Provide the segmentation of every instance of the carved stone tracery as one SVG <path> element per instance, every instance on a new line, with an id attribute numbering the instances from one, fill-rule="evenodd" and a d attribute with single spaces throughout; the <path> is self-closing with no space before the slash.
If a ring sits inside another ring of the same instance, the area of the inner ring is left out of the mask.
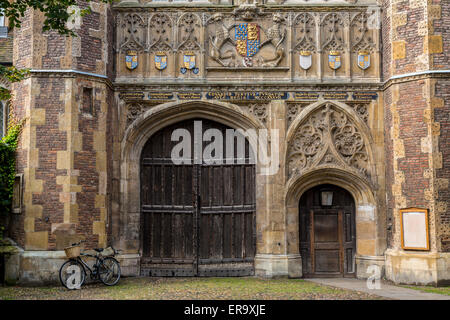
<path id="1" fill-rule="evenodd" d="M 293 27 L 294 36 L 296 37 L 294 41 L 294 50 L 298 52 L 303 51 L 307 51 L 316 52 L 316 30 L 315 19 L 313 15 L 309 13 L 300 13 L 295 19 Z"/>
<path id="2" fill-rule="evenodd" d="M 194 13 L 186 13 L 181 16 L 178 23 L 178 27 L 180 35 L 178 47 L 179 50 L 192 51 L 199 50 L 203 47 L 200 43 L 200 39 L 201 29 L 202 23 L 200 18 Z"/>
<path id="3" fill-rule="evenodd" d="M 345 24 L 343 15 L 339 13 L 329 13 L 324 16 L 322 22 L 322 46 L 323 50 L 328 51 L 342 51 L 345 49 L 344 42 L 344 28 Z"/>
<path id="4" fill-rule="evenodd" d="M 152 107 L 150 104 L 148 104 L 140 102 L 131 102 L 126 105 L 127 111 L 126 109 L 127 119 L 127 126 L 128 126 L 137 118 L 143 113 Z"/>
<path id="5" fill-rule="evenodd" d="M 308 103 L 289 103 L 287 106 L 287 127 L 289 127 L 301 111 L 302 109 L 308 105 Z"/>
<path id="6" fill-rule="evenodd" d="M 268 104 L 260 104 L 257 103 L 253 104 L 249 104 L 248 107 L 248 112 L 252 114 L 265 124 L 267 120 L 268 111 L 267 113 Z"/>
<path id="7" fill-rule="evenodd" d="M 155 13 L 150 20 L 151 39 L 151 43 L 149 48 L 151 52 L 164 51 L 170 51 L 173 49 L 172 32 L 172 22 L 170 18 L 167 14 L 163 13 Z"/>
<path id="8" fill-rule="evenodd" d="M 351 38 L 352 51 L 355 52 L 364 51 L 373 52 L 375 45 L 373 34 L 372 35 L 373 31 L 369 30 L 368 24 L 369 22 L 369 17 L 367 13 L 361 12 L 353 17 L 351 24 L 351 28 L 352 40 Z"/>
<path id="9" fill-rule="evenodd" d="M 367 178 L 371 177 L 369 156 L 369 152 L 364 138 L 362 134 L 358 129 L 354 121 L 343 111 L 331 104 L 327 104 L 322 107 L 314 111 L 298 128 L 294 136 L 288 146 L 288 170 L 289 177 L 300 174 L 306 170 L 316 167 L 329 165 L 341 167 L 355 171 Z"/>
<path id="10" fill-rule="evenodd" d="M 121 23 L 122 34 L 122 40 L 119 47 L 122 52 L 129 50 L 145 51 L 146 42 L 146 29 L 147 25 L 144 17 L 136 13 L 130 13 L 125 15 L 120 19 Z"/>

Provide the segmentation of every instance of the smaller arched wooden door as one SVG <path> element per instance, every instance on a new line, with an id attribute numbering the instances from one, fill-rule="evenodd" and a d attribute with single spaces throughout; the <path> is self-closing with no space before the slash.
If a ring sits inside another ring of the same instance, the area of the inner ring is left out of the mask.
<path id="1" fill-rule="evenodd" d="M 355 265 L 356 243 L 355 212 L 355 207 L 353 198 L 349 192 L 339 187 L 332 185 L 320 185 L 309 190 L 301 197 L 299 205 L 299 211 L 300 251 L 302 258 L 303 277 L 354 277 L 356 274 Z"/>
<path id="2" fill-rule="evenodd" d="M 141 202 L 142 218 L 141 223 L 142 245 L 141 274 L 153 276 L 246 276 L 254 274 L 254 257 L 256 252 L 255 205 L 255 166 L 250 159 L 250 147 L 248 141 L 244 140 L 245 146 L 244 155 L 239 158 L 236 144 L 232 155 L 224 154 L 227 158 L 218 163 L 204 161 L 196 162 L 193 157 L 195 152 L 194 136 L 200 134 L 201 138 L 208 129 L 219 130 L 224 138 L 231 128 L 213 121 L 201 119 L 193 119 L 180 122 L 162 129 L 153 135 L 145 145 L 141 158 Z M 172 150 L 179 142 L 172 141 L 172 133 L 179 128 L 190 134 L 192 155 L 188 162 L 183 164 L 175 164 L 171 159 Z M 202 153 L 211 142 L 203 141 Z M 223 143 L 223 151 L 227 150 L 225 137 Z"/>

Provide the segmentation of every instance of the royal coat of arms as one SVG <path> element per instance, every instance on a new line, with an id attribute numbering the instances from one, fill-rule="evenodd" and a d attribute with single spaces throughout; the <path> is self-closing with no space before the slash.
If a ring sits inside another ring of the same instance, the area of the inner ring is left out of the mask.
<path id="1" fill-rule="evenodd" d="M 329 54 L 329 65 L 331 69 L 336 70 L 340 68 L 341 66 L 341 57 L 340 52 L 336 51 L 331 51 Z"/>
<path id="2" fill-rule="evenodd" d="M 312 65 L 312 55 L 310 51 L 301 51 L 300 54 L 300 67 L 305 70 L 308 70 Z"/>
<path id="3" fill-rule="evenodd" d="M 138 64 L 138 55 L 136 51 L 128 51 L 126 56 L 125 59 L 126 63 L 126 67 L 130 70 L 133 70 L 137 68 Z"/>
<path id="4" fill-rule="evenodd" d="M 359 67 L 363 70 L 365 70 L 369 68 L 371 63 L 370 54 L 369 52 L 365 51 L 360 51 L 358 54 L 358 67 Z"/>
<path id="5" fill-rule="evenodd" d="M 163 52 L 157 52 L 155 55 L 154 60 L 156 69 L 160 70 L 160 71 L 164 70 L 167 66 L 167 55 Z"/>
<path id="6" fill-rule="evenodd" d="M 251 57 L 255 55 L 259 51 L 260 41 L 260 28 L 257 24 L 251 23 L 241 23 L 235 26 L 235 32 L 236 48 L 239 54 L 244 57 Z"/>
<path id="7" fill-rule="evenodd" d="M 181 73 L 184 74 L 189 70 L 193 70 L 191 71 L 195 74 L 198 74 L 199 70 L 196 66 L 196 57 L 195 53 L 191 52 L 187 52 L 189 53 L 185 53 L 183 57 L 183 65 L 185 66 L 180 69 Z"/>

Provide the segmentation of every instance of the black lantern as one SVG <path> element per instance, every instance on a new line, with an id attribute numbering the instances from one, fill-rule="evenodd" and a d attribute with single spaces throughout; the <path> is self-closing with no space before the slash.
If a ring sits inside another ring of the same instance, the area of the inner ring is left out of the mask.
<path id="1" fill-rule="evenodd" d="M 333 191 L 321 191 L 321 205 L 324 206 L 332 206 L 333 200 Z"/>

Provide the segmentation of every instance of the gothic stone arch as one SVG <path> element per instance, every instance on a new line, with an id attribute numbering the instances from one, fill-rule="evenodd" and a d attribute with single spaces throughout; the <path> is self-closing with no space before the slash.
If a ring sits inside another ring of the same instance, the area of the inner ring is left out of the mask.
<path id="1" fill-rule="evenodd" d="M 372 139 L 367 125 L 361 120 L 353 109 L 342 103 L 321 101 L 313 104 L 304 109 L 293 122 L 288 130 L 287 137 L 286 174 L 288 179 L 286 197 L 286 225 L 289 253 L 294 254 L 299 254 L 299 200 L 304 192 L 316 186 L 324 184 L 332 184 L 343 188 L 350 192 L 355 200 L 356 210 L 356 250 L 357 276 L 362 277 L 366 274 L 367 266 L 373 264 L 382 265 L 383 258 L 380 251 L 379 244 L 381 240 L 377 230 L 377 223 L 384 223 L 379 221 L 376 194 L 377 187 L 375 167 L 373 158 Z"/>
<path id="2" fill-rule="evenodd" d="M 125 250 L 128 255 L 134 255 L 134 259 L 139 259 L 140 245 L 140 185 L 139 172 L 140 168 L 139 161 L 143 147 L 150 137 L 162 128 L 187 119 L 200 118 L 212 120 L 223 124 L 235 129 L 260 129 L 264 128 L 259 120 L 251 114 L 245 112 L 236 105 L 220 102 L 206 102 L 196 101 L 194 102 L 173 102 L 153 107 L 136 118 L 127 129 L 121 143 L 120 188 L 120 209 L 113 213 L 112 220 L 113 229 L 112 234 L 115 245 Z M 260 170 L 257 164 L 256 169 L 256 181 L 261 180 Z M 255 142 L 249 137 L 249 142 L 253 146 Z M 139 261 L 135 261 L 131 264 L 139 265 Z"/>
<path id="3" fill-rule="evenodd" d="M 342 168 L 357 175 L 361 176 L 375 187 L 376 181 L 376 175 L 372 149 L 373 140 L 368 127 L 351 107 L 339 102 L 325 102 L 315 103 L 305 108 L 294 120 L 287 133 L 287 141 L 288 145 L 286 159 L 287 164 L 286 168 L 288 179 L 304 174 L 313 168 Z"/>

